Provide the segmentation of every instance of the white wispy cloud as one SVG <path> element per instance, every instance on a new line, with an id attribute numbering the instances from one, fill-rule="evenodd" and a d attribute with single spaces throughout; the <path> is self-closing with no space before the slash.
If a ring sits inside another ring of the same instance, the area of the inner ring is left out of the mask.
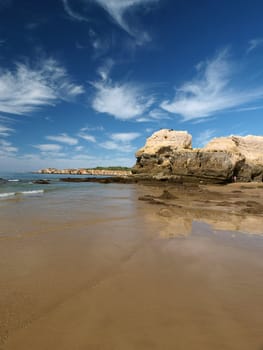
<path id="1" fill-rule="evenodd" d="M 114 133 L 111 135 L 111 139 L 118 142 L 125 143 L 129 143 L 131 142 L 140 136 L 140 133 L 134 132 L 129 132 L 127 133 Z"/>
<path id="2" fill-rule="evenodd" d="M 100 66 L 97 70 L 97 72 L 103 82 L 105 82 L 109 80 L 110 73 L 115 63 L 112 59 L 107 59 L 104 63 L 104 64 Z"/>
<path id="3" fill-rule="evenodd" d="M 104 127 L 101 125 L 97 125 L 99 126 L 86 126 L 80 129 L 81 132 L 92 131 L 104 131 Z"/>
<path id="4" fill-rule="evenodd" d="M 18 152 L 18 148 L 13 146 L 12 143 L 5 140 L 0 139 L 0 157 L 12 156 L 16 154 Z"/>
<path id="5" fill-rule="evenodd" d="M 81 132 L 78 134 L 78 136 L 86 141 L 92 142 L 94 143 L 96 142 L 96 138 L 92 135 Z"/>
<path id="6" fill-rule="evenodd" d="M 131 35 L 135 35 L 134 31 L 135 30 L 130 27 L 125 19 L 125 14 L 129 11 L 130 11 L 136 7 L 141 6 L 146 6 L 150 4 L 151 3 L 157 2 L 160 0 L 95 0 L 97 3 L 107 11 L 115 22 L 122 28 Z"/>
<path id="7" fill-rule="evenodd" d="M 156 108 L 152 110 L 149 113 L 149 115 L 150 119 L 157 120 L 170 119 L 170 117 L 166 111 L 165 113 L 162 109 Z"/>
<path id="8" fill-rule="evenodd" d="M 263 46 L 263 38 L 257 38 L 250 40 L 248 44 L 247 54 L 248 53 L 249 53 L 257 48 L 261 46 Z"/>
<path id="9" fill-rule="evenodd" d="M 78 139 L 70 136 L 65 133 L 63 133 L 59 135 L 52 135 L 44 137 L 48 140 L 63 143 L 69 145 L 77 145 L 78 143 Z"/>
<path id="10" fill-rule="evenodd" d="M 97 90 L 94 98 L 92 102 L 92 106 L 95 111 L 102 113 L 106 113 L 113 116 L 117 119 L 124 120 L 135 119 L 141 116 L 153 103 L 153 98 L 145 96 L 144 97 L 144 93 L 140 87 L 130 83 L 113 83 L 105 78 L 101 81 L 93 83 L 93 87 Z"/>
<path id="11" fill-rule="evenodd" d="M 92 29 L 90 29 L 88 33 L 89 37 L 89 41 L 95 53 L 94 58 L 96 58 L 105 54 L 108 50 L 111 44 L 111 40 L 110 42 L 106 35 L 105 37 L 99 34 L 95 31 Z"/>
<path id="12" fill-rule="evenodd" d="M 159 2 L 161 0 L 82 0 L 82 2 L 88 4 L 95 3 L 102 7 L 110 16 L 115 23 L 119 26 L 125 31 L 138 40 L 138 43 L 149 41 L 149 35 L 145 32 L 139 32 L 136 28 L 132 28 L 128 23 L 125 17 L 126 14 L 139 7 L 146 7 L 148 8 L 151 4 Z M 68 0 L 62 0 L 65 12 L 73 19 L 79 21 L 90 21 L 90 18 L 86 17 L 72 9 L 72 3 Z"/>
<path id="13" fill-rule="evenodd" d="M 216 131 L 212 129 L 207 129 L 199 133 L 199 134 L 196 138 L 196 143 L 197 147 L 202 147 L 208 143 L 215 135 L 215 133 Z"/>
<path id="14" fill-rule="evenodd" d="M 262 104 L 261 106 L 254 106 L 241 108 L 236 110 L 236 112 L 252 111 L 263 109 L 263 108 Z"/>
<path id="15" fill-rule="evenodd" d="M 214 59 L 206 62 L 203 62 L 197 66 L 197 77 L 190 81 L 185 83 L 176 91 L 176 95 L 172 101 L 165 101 L 161 103 L 161 108 L 169 112 L 182 116 L 185 121 L 203 118 L 203 119 L 226 110 L 235 109 L 243 105 L 255 102 L 263 98 L 263 87 L 259 87 L 252 89 L 238 89 L 233 87 L 231 83 L 233 68 L 229 60 L 227 51 L 225 50 L 217 55 Z"/>
<path id="16" fill-rule="evenodd" d="M 158 122 L 165 119 L 171 119 L 171 118 L 167 112 L 159 108 L 154 108 L 141 117 L 137 118 L 136 119 L 137 122 Z"/>
<path id="17" fill-rule="evenodd" d="M 0 124 L 0 135 L 1 137 L 5 137 L 10 136 L 10 134 L 14 132 L 16 130 L 13 129 Z"/>
<path id="18" fill-rule="evenodd" d="M 112 41 L 106 36 L 108 35 L 101 35 L 92 29 L 91 28 L 88 32 L 88 36 L 89 40 L 87 44 L 87 39 L 84 40 L 86 41 L 76 41 L 75 45 L 77 49 L 81 50 L 90 49 L 91 46 L 94 50 L 94 54 L 92 56 L 93 59 L 97 59 L 101 56 L 105 55 L 108 51 L 111 45 Z"/>
<path id="19" fill-rule="evenodd" d="M 30 113 L 37 110 L 42 107 L 48 105 L 54 105 L 63 100 L 70 100 L 83 93 L 84 91 L 83 87 L 72 82 L 65 68 L 62 67 L 56 60 L 49 58 L 50 59 L 40 60 L 37 65 L 33 66 L 23 63 L 16 63 L 14 69 L 6 70 L 0 68 L 0 112 L 20 115 Z"/>
<path id="20" fill-rule="evenodd" d="M 0 115 L 0 121 L 7 122 L 13 122 L 12 118 L 6 116 Z"/>
<path id="21" fill-rule="evenodd" d="M 38 149 L 42 152 L 60 152 L 62 150 L 62 146 L 61 145 L 53 144 L 37 144 L 39 145 L 34 145 L 34 147 Z"/>
<path id="22" fill-rule="evenodd" d="M 146 128 L 145 132 L 146 130 L 146 133 L 153 133 L 154 129 L 152 128 Z"/>
<path id="23" fill-rule="evenodd" d="M 109 136 L 109 139 L 104 142 L 101 143 L 100 146 L 108 150 L 113 150 L 121 152 L 133 152 L 135 149 L 133 145 L 132 146 L 132 141 L 133 141 L 140 136 L 140 133 L 132 132 L 128 133 L 114 133 Z"/>
<path id="24" fill-rule="evenodd" d="M 78 21 L 89 21 L 89 19 L 84 16 L 83 16 L 75 11 L 74 11 L 70 5 L 68 0 L 62 0 L 63 6 L 65 11 L 68 15 L 71 18 Z"/>

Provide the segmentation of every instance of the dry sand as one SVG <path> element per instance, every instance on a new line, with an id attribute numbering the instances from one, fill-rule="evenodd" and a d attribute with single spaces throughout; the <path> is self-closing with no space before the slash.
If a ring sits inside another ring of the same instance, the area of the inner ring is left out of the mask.
<path id="1" fill-rule="evenodd" d="M 69 350 L 139 350 L 143 349 L 178 350 L 263 350 L 263 218 L 261 208 L 263 204 L 263 190 L 261 186 L 233 184 L 228 186 L 174 187 L 153 188 L 149 186 L 126 185 L 132 189 L 132 200 L 118 211 L 112 210 L 103 217 L 85 214 L 83 207 L 81 213 L 72 207 L 64 217 L 54 213 L 43 199 L 42 208 L 32 208 L 32 203 L 23 203 L 0 211 L 1 232 L 10 231 L 10 235 L 2 235 L 0 242 L 0 323 L 1 349 L 6 350 L 50 350 L 54 349 Z M 29 223 L 26 219 L 29 209 L 34 220 Z M 137 201 L 138 197 L 148 200 Z"/>

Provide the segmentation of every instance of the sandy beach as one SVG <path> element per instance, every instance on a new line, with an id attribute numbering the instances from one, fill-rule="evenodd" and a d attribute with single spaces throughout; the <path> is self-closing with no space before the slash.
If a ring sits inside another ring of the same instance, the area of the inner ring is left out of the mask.
<path id="1" fill-rule="evenodd" d="M 74 191 L 67 195 L 50 193 L 40 198 L 12 201 L 1 204 L 0 269 L 1 278 L 0 299 L 0 323 L 1 349 L 40 349 L 82 349 L 131 350 L 135 349 L 244 350 L 250 349 L 261 350 L 263 346 L 263 228 L 263 189 L 261 184 L 233 184 L 226 186 L 178 186 L 166 185 L 155 187 L 142 185 L 96 184 L 95 189 Z"/>

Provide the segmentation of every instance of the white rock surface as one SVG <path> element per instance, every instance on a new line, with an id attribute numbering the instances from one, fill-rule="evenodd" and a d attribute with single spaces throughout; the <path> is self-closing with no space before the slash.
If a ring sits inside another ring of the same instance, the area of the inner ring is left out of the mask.
<path id="1" fill-rule="evenodd" d="M 160 149 L 164 147 L 168 147 L 172 150 L 192 149 L 192 136 L 186 131 L 177 131 L 170 129 L 161 129 L 148 138 L 144 147 L 139 150 L 136 154 L 137 158 L 141 153 L 146 153 L 150 155 L 156 154 Z"/>
<path id="2" fill-rule="evenodd" d="M 230 153 L 237 154 L 245 158 L 247 163 L 263 164 L 263 136 L 258 136 L 249 135 L 244 137 L 240 136 L 233 136 L 216 138 L 210 141 L 204 148 L 204 150 L 209 151 L 222 151 Z"/>

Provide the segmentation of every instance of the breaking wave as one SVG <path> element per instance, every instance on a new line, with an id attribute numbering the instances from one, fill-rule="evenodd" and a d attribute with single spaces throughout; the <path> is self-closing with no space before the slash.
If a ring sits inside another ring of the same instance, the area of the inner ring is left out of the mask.
<path id="1" fill-rule="evenodd" d="M 40 194 L 44 193 L 44 190 L 40 189 L 42 190 L 37 190 L 23 191 L 15 193 L 18 195 L 20 194 L 23 195 L 29 195 Z"/>
<path id="2" fill-rule="evenodd" d="M 0 198 L 6 198 L 22 195 L 22 196 L 31 195 L 37 195 L 45 193 L 43 192 L 45 191 L 41 189 L 39 190 L 34 190 L 26 191 L 14 192 L 0 193 Z"/>
<path id="3" fill-rule="evenodd" d="M 8 193 L 0 193 L 0 198 L 6 198 L 15 196 L 17 194 L 14 192 L 10 192 Z"/>

